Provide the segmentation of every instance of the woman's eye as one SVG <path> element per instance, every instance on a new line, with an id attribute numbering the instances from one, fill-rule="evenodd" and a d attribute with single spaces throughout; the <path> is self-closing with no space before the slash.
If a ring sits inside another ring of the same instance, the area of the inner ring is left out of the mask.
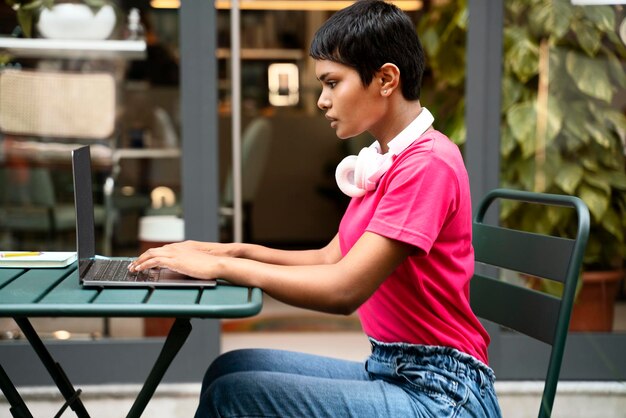
<path id="1" fill-rule="evenodd" d="M 332 89 L 336 86 L 337 82 L 335 81 L 329 81 L 326 83 L 328 87 Z"/>

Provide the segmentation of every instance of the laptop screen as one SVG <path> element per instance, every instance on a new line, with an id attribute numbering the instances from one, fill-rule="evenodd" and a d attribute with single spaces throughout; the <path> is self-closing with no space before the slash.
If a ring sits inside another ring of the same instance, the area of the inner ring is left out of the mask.
<path id="1" fill-rule="evenodd" d="M 85 146 L 72 151 L 72 164 L 75 201 L 76 221 L 77 252 L 79 261 L 79 272 L 82 277 L 84 269 L 88 267 L 87 261 L 95 257 L 95 235 L 92 184 L 90 150 L 89 146 Z"/>

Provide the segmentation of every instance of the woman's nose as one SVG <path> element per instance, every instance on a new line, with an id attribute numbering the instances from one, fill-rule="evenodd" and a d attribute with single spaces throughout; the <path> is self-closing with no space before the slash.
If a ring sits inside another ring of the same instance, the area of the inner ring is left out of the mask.
<path id="1" fill-rule="evenodd" d="M 330 100 L 326 97 L 325 96 L 323 92 L 318 99 L 317 104 L 318 108 L 322 109 L 320 110 L 325 110 L 329 108 L 330 108 Z"/>

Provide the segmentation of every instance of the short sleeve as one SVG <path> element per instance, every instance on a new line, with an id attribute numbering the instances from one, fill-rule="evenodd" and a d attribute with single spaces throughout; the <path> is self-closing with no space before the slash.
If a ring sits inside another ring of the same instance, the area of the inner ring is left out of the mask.
<path id="1" fill-rule="evenodd" d="M 428 253 L 450 215 L 455 209 L 459 186 L 454 171 L 444 160 L 430 150 L 417 149 L 400 155 L 382 179 L 377 191 L 383 194 L 376 210 L 367 228 L 368 231 L 413 245 Z"/>

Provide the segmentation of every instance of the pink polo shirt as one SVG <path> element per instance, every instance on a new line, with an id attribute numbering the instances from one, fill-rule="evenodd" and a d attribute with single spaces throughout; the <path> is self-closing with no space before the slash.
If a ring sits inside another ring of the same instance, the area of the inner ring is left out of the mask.
<path id="1" fill-rule="evenodd" d="M 419 249 L 396 269 L 358 310 L 363 329 L 367 335 L 381 342 L 395 342 L 452 347 L 471 355 L 487 364 L 488 335 L 469 306 L 469 281 L 474 271 L 474 254 L 472 244 L 472 212 L 468 176 L 458 147 L 439 131 L 429 131 L 424 134 L 396 158 L 391 167 L 381 179 L 377 189 L 360 198 L 353 198 L 340 224 L 339 235 L 342 254 L 346 254 L 366 230 L 414 246 Z"/>

